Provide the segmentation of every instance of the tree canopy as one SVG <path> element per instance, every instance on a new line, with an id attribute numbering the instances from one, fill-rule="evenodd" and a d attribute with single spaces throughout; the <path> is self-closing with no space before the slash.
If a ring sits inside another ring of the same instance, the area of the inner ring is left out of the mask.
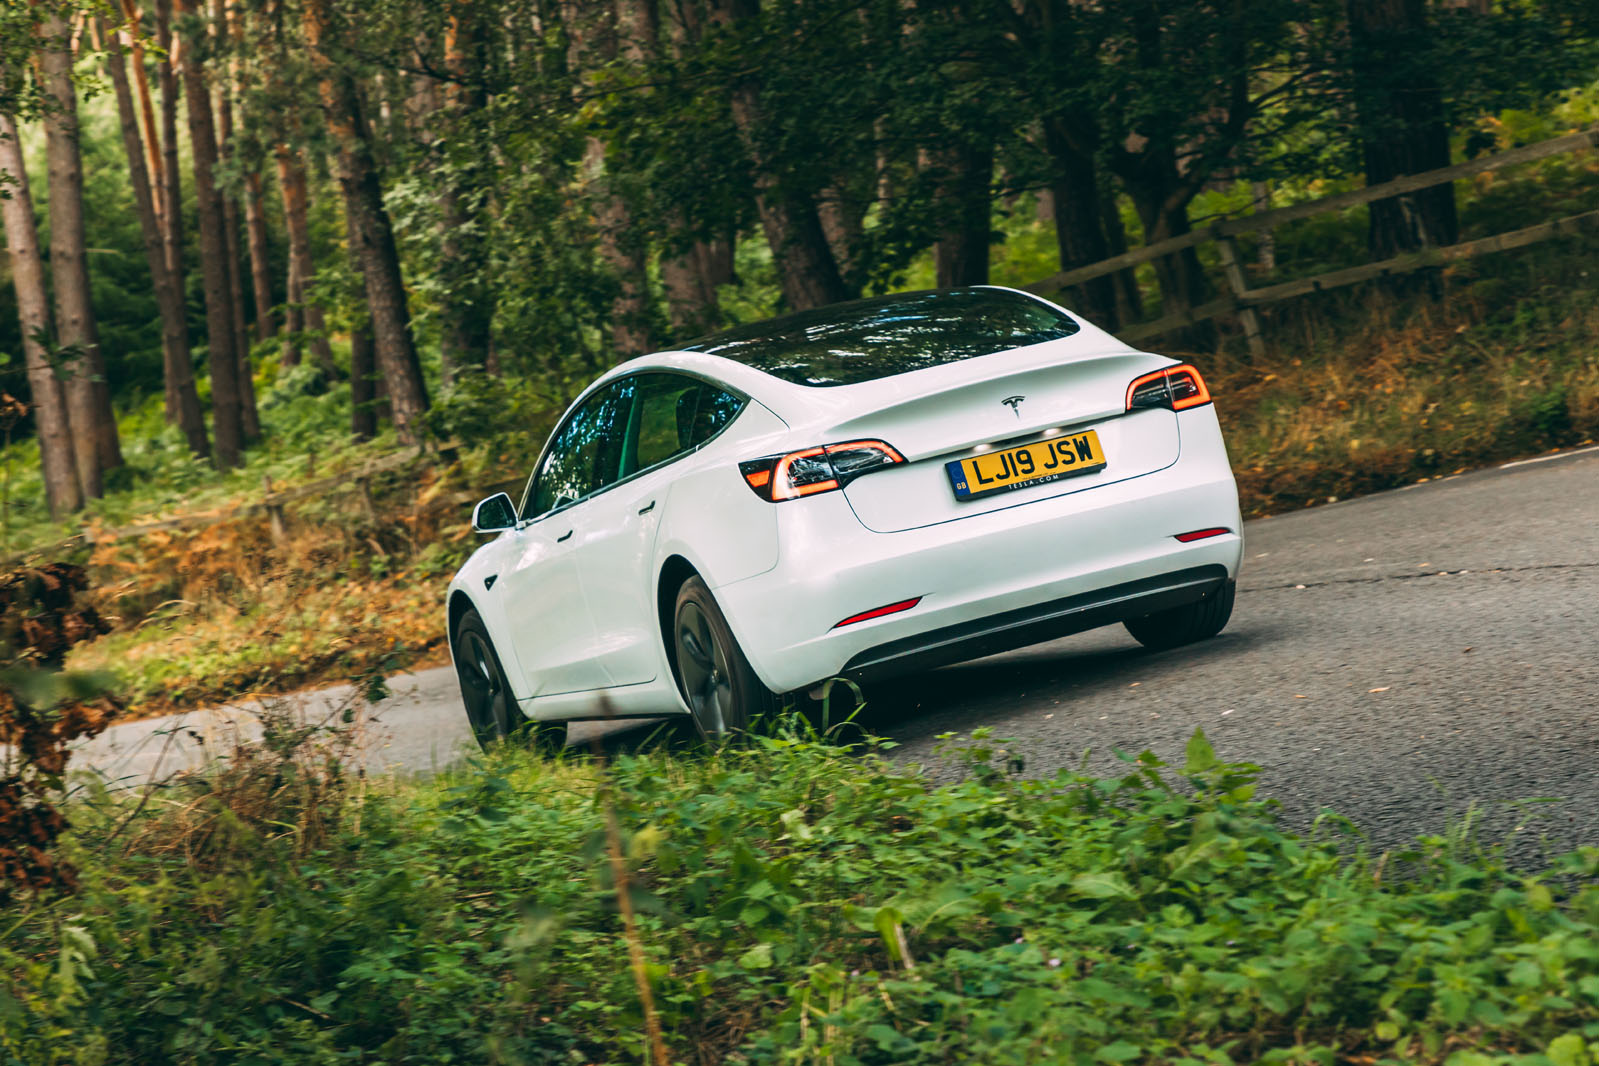
<path id="1" fill-rule="evenodd" d="M 791 0 L 146 0 L 37 0 L 0 10 L 0 102 L 37 177 L 29 211 L 8 214 L 8 244 L 16 256 L 30 216 L 48 244 L 48 275 L 0 317 L 0 351 L 36 351 L 7 365 L 4 388 L 32 400 L 41 423 L 53 397 L 32 395 L 48 364 L 74 436 L 97 433 L 97 448 L 77 456 L 78 496 L 61 487 L 60 506 L 98 493 L 119 462 L 111 403 L 158 391 L 191 452 L 230 467 L 261 431 L 254 382 L 269 361 L 315 390 L 349 379 L 351 433 L 369 437 L 385 419 L 406 442 L 428 434 L 430 405 L 492 374 L 542 380 L 556 394 L 615 361 L 751 317 L 893 290 L 929 254 L 941 286 L 987 282 L 996 217 L 1026 197 L 1048 205 L 1063 270 L 1188 231 L 1195 196 L 1229 182 L 1382 181 L 1482 150 L 1480 116 L 1532 102 L 1591 77 L 1599 22 L 1579 0 Z M 1106 327 L 1204 300 L 1208 283 L 1192 251 L 1158 261 L 1152 290 L 1118 275 L 1085 284 L 1068 299 Z M 1443 185 L 1409 211 L 1374 205 L 1369 240 L 1374 253 L 1455 240 L 1453 193 Z M 26 315 L 47 293 L 53 311 L 43 332 Z M 78 159 L 80 192 L 63 174 Z"/>

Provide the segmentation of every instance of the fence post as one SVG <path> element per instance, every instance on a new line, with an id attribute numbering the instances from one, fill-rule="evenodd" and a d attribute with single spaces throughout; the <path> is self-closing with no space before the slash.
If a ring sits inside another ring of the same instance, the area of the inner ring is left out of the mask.
<path id="1" fill-rule="evenodd" d="M 1225 279 L 1235 299 L 1241 300 L 1248 290 L 1248 282 L 1238 257 L 1236 245 L 1232 237 L 1217 235 L 1216 240 Z M 1243 327 L 1250 355 L 1256 358 L 1263 358 L 1267 353 L 1261 333 L 1259 314 L 1252 306 L 1240 306 L 1237 315 Z"/>
<path id="2" fill-rule="evenodd" d="M 264 501 L 269 520 L 269 532 L 274 546 L 281 547 L 286 539 L 286 531 L 283 510 L 281 504 L 272 500 L 272 481 L 270 475 L 264 475 L 263 480 L 263 486 L 266 496 Z"/>
<path id="3" fill-rule="evenodd" d="M 378 514 L 371 488 L 370 477 L 363 475 L 357 479 L 357 482 L 365 516 L 370 524 L 375 526 L 378 522 Z"/>

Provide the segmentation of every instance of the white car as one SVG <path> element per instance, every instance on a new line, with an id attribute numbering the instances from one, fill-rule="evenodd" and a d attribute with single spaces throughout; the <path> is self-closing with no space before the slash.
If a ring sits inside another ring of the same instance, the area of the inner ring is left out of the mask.
<path id="1" fill-rule="evenodd" d="M 539 457 L 519 505 L 502 493 L 477 505 L 474 528 L 498 535 L 475 553 L 448 586 L 448 635 L 472 727 L 484 744 L 525 728 L 557 744 L 573 719 L 689 714 L 705 735 L 741 730 L 786 693 L 805 692 L 835 676 L 868 683 L 1121 622 L 1144 645 L 1162 649 L 1217 634 L 1229 619 L 1243 545 L 1237 494 L 1210 393 L 1195 367 L 1130 347 L 1053 303 L 1014 289 L 979 287 L 895 294 L 778 317 L 619 365 L 589 386 L 567 411 Z"/>

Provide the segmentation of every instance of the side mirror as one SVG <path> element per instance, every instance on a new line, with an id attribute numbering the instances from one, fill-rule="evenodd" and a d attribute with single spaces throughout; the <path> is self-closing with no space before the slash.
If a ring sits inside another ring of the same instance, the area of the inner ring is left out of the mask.
<path id="1" fill-rule="evenodd" d="M 473 513 L 472 524 L 474 531 L 482 533 L 496 532 L 512 528 L 517 524 L 518 518 L 515 506 L 508 495 L 502 492 L 480 501 L 476 506 Z"/>

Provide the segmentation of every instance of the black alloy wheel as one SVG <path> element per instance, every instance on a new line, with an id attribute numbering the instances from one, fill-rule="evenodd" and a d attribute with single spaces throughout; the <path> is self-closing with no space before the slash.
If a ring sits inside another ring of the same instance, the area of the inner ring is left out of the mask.
<path id="1" fill-rule="evenodd" d="M 752 670 L 707 586 L 699 577 L 692 577 L 679 590 L 674 608 L 672 629 L 677 678 L 682 694 L 691 711 L 696 729 L 706 739 L 748 732 L 752 721 L 775 710 L 778 701 Z"/>
<path id="2" fill-rule="evenodd" d="M 468 610 L 457 625 L 454 658 L 463 700 L 474 736 L 485 751 L 497 744 L 512 741 L 525 742 L 543 752 L 553 754 L 565 746 L 567 723 L 530 721 L 521 714 L 482 620 L 475 610 Z"/>

